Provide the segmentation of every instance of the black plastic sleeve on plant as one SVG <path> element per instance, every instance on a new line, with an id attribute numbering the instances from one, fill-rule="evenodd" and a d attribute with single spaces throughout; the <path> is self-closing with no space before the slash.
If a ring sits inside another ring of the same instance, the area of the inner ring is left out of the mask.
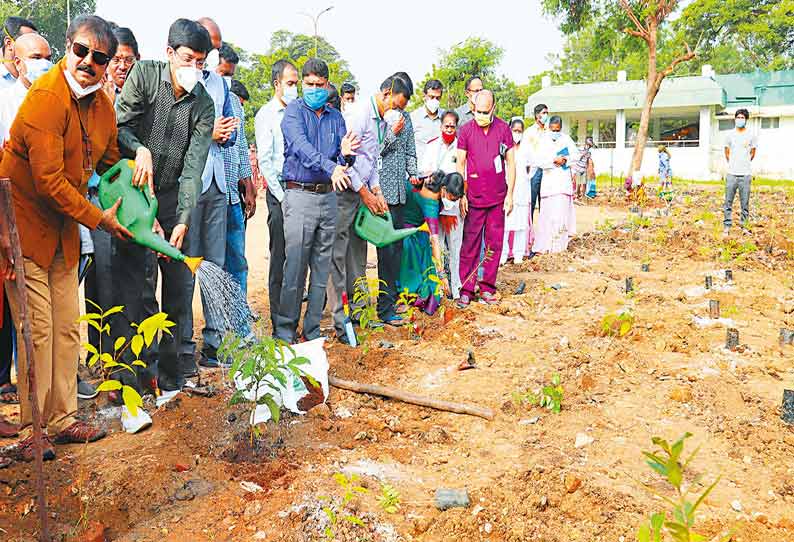
<path id="1" fill-rule="evenodd" d="M 783 394 L 783 398 L 781 410 L 781 420 L 788 424 L 794 425 L 794 390 L 790 390 L 786 389 Z"/>
<path id="2" fill-rule="evenodd" d="M 733 274 L 732 270 L 728 269 L 729 270 L 725 270 L 725 280 L 729 282 L 733 281 Z"/>
<path id="3" fill-rule="evenodd" d="M 794 344 L 794 330 L 790 330 L 785 328 L 780 328 L 779 341 L 780 346 L 790 345 Z"/>
<path id="4" fill-rule="evenodd" d="M 634 290 L 633 279 L 632 277 L 627 277 L 625 280 L 625 289 L 626 293 L 630 293 Z"/>
<path id="5" fill-rule="evenodd" d="M 709 275 L 708 274 L 705 278 L 705 288 L 708 290 L 712 289 L 713 283 L 713 278 Z"/>
<path id="6" fill-rule="evenodd" d="M 739 331 L 734 328 L 728 328 L 726 335 L 726 349 L 733 350 L 737 348 L 739 344 Z"/>
<path id="7" fill-rule="evenodd" d="M 641 267 L 641 271 L 644 272 L 649 272 L 650 267 L 649 264 L 642 264 Z"/>

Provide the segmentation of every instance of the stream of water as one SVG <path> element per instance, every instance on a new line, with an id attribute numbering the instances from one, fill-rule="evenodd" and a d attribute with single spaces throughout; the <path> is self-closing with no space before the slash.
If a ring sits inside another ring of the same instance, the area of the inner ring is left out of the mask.
<path id="1" fill-rule="evenodd" d="M 209 313 L 204 318 L 213 318 L 217 322 L 221 322 L 223 326 L 222 332 L 232 331 L 242 337 L 248 336 L 251 332 L 251 313 L 246 299 L 237 281 L 229 274 L 212 262 L 204 260 L 197 269 L 196 276 L 200 286 L 201 292 L 205 299 L 205 308 Z"/>

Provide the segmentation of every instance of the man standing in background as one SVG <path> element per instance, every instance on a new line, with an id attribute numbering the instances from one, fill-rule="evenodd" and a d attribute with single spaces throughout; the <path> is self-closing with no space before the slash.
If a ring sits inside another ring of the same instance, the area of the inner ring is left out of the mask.
<path id="1" fill-rule="evenodd" d="M 119 43 L 116 54 L 111 60 L 108 67 L 108 82 L 105 89 L 112 101 L 115 101 L 116 96 L 121 92 L 127 77 L 134 64 L 140 59 L 140 56 L 137 41 L 131 29 L 124 27 L 116 27 L 114 33 Z"/>
<path id="2" fill-rule="evenodd" d="M 537 104 L 534 109 L 534 115 L 535 123 L 525 130 L 521 143 L 530 157 L 530 168 L 529 173 L 531 194 L 530 213 L 531 221 L 534 221 L 534 210 L 539 207 L 540 201 L 540 192 L 542 184 L 543 169 L 539 167 L 537 162 L 534 157 L 538 154 L 541 138 L 547 130 L 549 111 L 548 107 L 544 104 Z M 530 258 L 534 256 L 534 253 L 530 252 Z"/>
<path id="3" fill-rule="evenodd" d="M 417 158 L 418 163 L 422 163 L 426 146 L 431 139 L 438 138 L 441 127 L 441 115 L 439 109 L 441 100 L 443 96 L 443 85 L 438 79 L 431 79 L 425 83 L 423 106 L 414 111 L 411 115 L 411 119 L 414 130 Z"/>
<path id="4" fill-rule="evenodd" d="M 735 129 L 726 135 L 724 147 L 725 156 L 728 166 L 726 180 L 724 211 L 724 235 L 729 234 L 732 223 L 732 205 L 738 190 L 741 208 L 741 226 L 744 232 L 748 233 L 750 191 L 752 175 L 752 161 L 755 157 L 757 150 L 757 137 L 746 127 L 750 117 L 748 109 L 738 109 L 735 114 Z"/>
<path id="5" fill-rule="evenodd" d="M 355 103 L 356 99 L 356 88 L 350 83 L 346 82 L 342 84 L 340 89 L 340 93 L 342 105 L 342 111 L 345 112 L 346 108 Z"/>
<path id="6" fill-rule="evenodd" d="M 465 84 L 465 94 L 467 98 L 467 102 L 456 109 L 459 119 L 458 129 L 466 123 L 474 119 L 474 112 L 476 95 L 484 88 L 483 82 L 480 77 L 475 75 L 470 77 Z"/>
<path id="7" fill-rule="evenodd" d="M 285 246 L 282 204 L 285 194 L 283 186 L 282 172 L 284 163 L 284 141 L 281 124 L 287 106 L 298 97 L 298 73 L 296 67 L 288 60 L 279 60 L 271 67 L 271 83 L 274 89 L 274 94 L 271 100 L 258 111 L 255 118 L 255 133 L 259 167 L 267 187 L 266 200 L 268 211 L 267 223 L 269 234 L 269 264 L 268 283 L 269 305 L 272 328 L 275 333 L 280 304 L 282 283 L 284 276 Z"/>
<path id="8" fill-rule="evenodd" d="M 14 84 L 19 74 L 18 70 L 13 61 L 15 54 L 15 40 L 24 34 L 29 33 L 38 32 L 38 30 L 32 22 L 24 18 L 12 16 L 6 19 L 3 26 L 2 46 L 3 60 L 2 65 L 0 65 L 0 89 L 9 87 Z"/>

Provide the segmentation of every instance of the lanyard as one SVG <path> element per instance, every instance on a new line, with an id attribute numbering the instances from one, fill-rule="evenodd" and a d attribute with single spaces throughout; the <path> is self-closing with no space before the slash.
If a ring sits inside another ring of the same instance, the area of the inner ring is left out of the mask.
<path id="1" fill-rule="evenodd" d="M 385 138 L 386 131 L 388 128 L 382 120 L 379 112 L 376 105 L 375 98 L 372 96 L 371 101 L 373 108 L 374 113 L 376 114 L 377 119 L 378 141 L 379 145 L 382 145 Z M 384 125 L 382 131 L 381 128 L 382 124 Z"/>
<path id="2" fill-rule="evenodd" d="M 81 134 L 84 147 L 83 166 L 84 171 L 88 173 L 93 173 L 94 169 L 92 154 L 92 145 L 83 121 L 82 114 L 82 105 L 79 100 L 76 100 L 77 104 L 79 123 L 80 121 Z M 86 108 L 86 115 L 88 115 L 88 109 L 91 107 L 89 103 Z"/>

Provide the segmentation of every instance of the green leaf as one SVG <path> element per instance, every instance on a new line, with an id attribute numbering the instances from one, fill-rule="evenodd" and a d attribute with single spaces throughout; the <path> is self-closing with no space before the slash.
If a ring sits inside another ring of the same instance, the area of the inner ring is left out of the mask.
<path id="1" fill-rule="evenodd" d="M 88 362 L 88 367 L 92 367 L 96 364 L 99 359 L 99 354 L 95 352 L 90 358 Z"/>
<path id="2" fill-rule="evenodd" d="M 94 354 L 98 354 L 97 350 L 92 344 L 88 343 L 83 343 L 83 348 L 89 353 Z"/>
<path id="3" fill-rule="evenodd" d="M 92 320 L 88 320 L 87 322 L 89 326 L 93 327 L 95 329 L 101 334 L 103 329 L 96 321 Z"/>
<path id="4" fill-rule="evenodd" d="M 130 386 L 124 385 L 122 391 L 122 398 L 125 405 L 130 412 L 132 416 L 137 416 L 138 408 L 143 406 L 142 398 L 136 390 Z"/>
<path id="5" fill-rule="evenodd" d="M 97 313 L 88 313 L 78 318 L 77 322 L 82 322 L 84 321 L 89 322 L 102 319 L 102 315 Z"/>
<path id="6" fill-rule="evenodd" d="M 102 317 L 103 319 L 108 317 L 114 314 L 121 313 L 124 307 L 120 306 L 114 306 L 103 313 Z"/>
<path id="7" fill-rule="evenodd" d="M 351 515 L 344 516 L 344 520 L 350 523 L 361 527 L 365 527 L 365 523 L 359 518 L 355 516 Z"/>
<path id="8" fill-rule="evenodd" d="M 115 361 L 112 356 L 108 353 L 102 353 L 100 356 L 100 361 L 104 364 L 112 363 Z"/>
<path id="9" fill-rule="evenodd" d="M 700 496 L 696 501 L 692 507 L 693 514 L 697 509 L 707 497 L 713 490 L 719 482 L 722 476 L 718 476 L 718 477 Z"/>
<path id="10" fill-rule="evenodd" d="M 147 364 L 141 360 L 139 358 L 132 363 L 133 366 L 138 366 L 146 368 L 147 366 Z"/>
<path id="11" fill-rule="evenodd" d="M 122 336 L 121 336 L 116 339 L 116 340 L 114 344 L 114 351 L 118 351 L 125 344 L 126 340 L 126 338 Z"/>
<path id="12" fill-rule="evenodd" d="M 270 395 L 266 395 L 262 397 L 270 411 L 272 418 L 275 423 L 278 423 L 280 419 L 280 409 L 279 407 Z"/>
<path id="13" fill-rule="evenodd" d="M 322 509 L 324 513 L 325 513 L 329 520 L 332 525 L 336 523 L 336 515 L 334 511 L 329 507 L 323 507 Z"/>
<path id="14" fill-rule="evenodd" d="M 651 542 L 650 533 L 650 529 L 649 525 L 644 523 L 639 527 L 637 535 L 637 542 Z"/>
<path id="15" fill-rule="evenodd" d="M 132 337 L 130 347 L 133 353 L 137 357 L 139 357 L 144 345 L 144 338 L 140 334 L 136 334 L 136 335 Z"/>
<path id="16" fill-rule="evenodd" d="M 118 390 L 122 388 L 122 383 L 116 380 L 106 380 L 99 385 L 96 389 L 97 392 L 105 392 Z"/>
<path id="17" fill-rule="evenodd" d="M 236 390 L 230 398 L 229 401 L 229 405 L 234 405 L 246 402 L 246 399 L 243 390 Z"/>
<path id="18" fill-rule="evenodd" d="M 98 304 L 91 300 L 86 298 L 86 302 L 88 303 L 95 308 L 101 313 L 103 309 Z"/>

